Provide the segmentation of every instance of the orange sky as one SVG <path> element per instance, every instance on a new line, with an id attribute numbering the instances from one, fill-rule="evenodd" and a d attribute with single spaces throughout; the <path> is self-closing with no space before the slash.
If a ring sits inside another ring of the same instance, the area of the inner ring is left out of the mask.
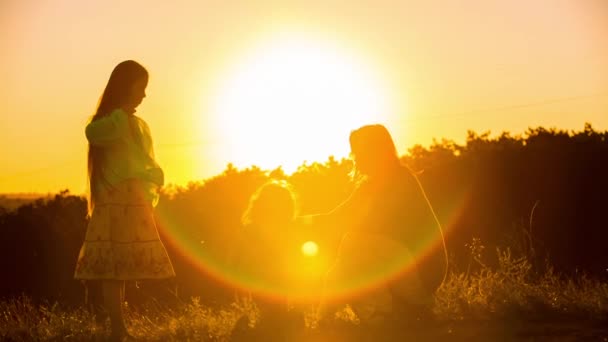
<path id="1" fill-rule="evenodd" d="M 233 131 L 217 130 L 218 116 L 212 111 L 220 86 L 242 61 L 275 37 L 308 37 L 322 45 L 335 45 L 345 59 L 355 60 L 373 73 L 389 104 L 390 113 L 383 113 L 402 154 L 414 143 L 429 144 L 433 138 L 447 138 L 462 142 L 467 130 L 522 133 L 529 126 L 546 126 L 580 130 L 587 121 L 597 129 L 608 130 L 608 2 L 601 0 L 462 1 L 442 0 L 418 1 L 308 1 L 286 6 L 284 1 L 215 2 L 201 1 L 155 1 L 3 0 L 0 4 L 0 103 L 3 109 L 0 118 L 0 192 L 55 192 L 67 188 L 79 194 L 86 188 L 84 127 L 115 64 L 126 59 L 138 59 L 151 73 L 147 98 L 137 111 L 151 126 L 159 160 L 170 183 L 181 184 L 219 174 L 229 161 L 244 166 L 250 161 L 225 147 L 256 146 L 255 136 L 240 139 Z M 294 160 L 326 159 L 306 152 L 306 142 L 290 142 L 288 130 L 281 138 L 286 146 L 304 145 Z M 333 131 L 345 145 L 327 144 L 327 154 L 343 154 L 350 126 Z M 337 117 L 313 117 L 309 120 L 340 122 L 347 113 L 336 113 Z M 263 136 L 273 133 L 269 124 L 254 128 Z M 263 161 L 270 167 L 281 163 L 280 156 Z M 545 101 L 549 104 L 509 108 L 524 104 L 537 104 Z"/>

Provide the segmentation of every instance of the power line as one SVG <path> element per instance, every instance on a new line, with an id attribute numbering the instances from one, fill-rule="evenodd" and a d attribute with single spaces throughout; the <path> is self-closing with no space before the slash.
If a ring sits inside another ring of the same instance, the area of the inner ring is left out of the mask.
<path id="1" fill-rule="evenodd" d="M 589 94 L 566 97 L 561 97 L 520 104 L 489 108 L 471 110 L 467 111 L 439 114 L 431 116 L 419 117 L 409 117 L 402 120 L 408 122 L 446 118 L 460 117 L 495 112 L 518 109 L 542 106 L 551 104 L 575 101 L 585 99 L 597 97 L 608 96 L 608 92 L 604 91 Z M 72 164 L 80 163 L 80 161 L 72 160 L 50 166 L 16 173 L 0 178 L 0 183 L 7 180 L 33 174 L 51 171 Z M 210 143 L 209 139 L 208 141 L 195 141 L 166 144 L 157 145 L 156 149 L 176 148 L 192 146 L 199 146 Z"/>
<path id="2" fill-rule="evenodd" d="M 608 96 L 608 92 L 605 91 L 588 94 L 574 96 L 553 98 L 540 101 L 490 108 L 476 109 L 467 111 L 448 113 L 439 114 L 431 116 L 417 117 L 413 118 L 409 117 L 399 121 L 407 121 L 405 122 L 447 118 L 469 116 L 502 111 L 542 106 L 557 103 L 570 102 L 584 99 L 604 96 Z M 192 142 L 184 142 L 180 143 L 159 145 L 158 148 L 170 148 L 190 146 L 201 145 L 208 142 L 202 142 L 194 141 Z"/>
<path id="3" fill-rule="evenodd" d="M 554 98 L 541 101 L 514 105 L 490 108 L 478 109 L 466 111 L 440 114 L 431 116 L 417 117 L 409 117 L 400 121 L 416 121 L 432 119 L 436 119 L 467 116 L 487 113 L 526 108 L 535 107 L 558 103 L 568 102 L 597 97 L 608 96 L 608 92 L 604 91 L 590 94 L 567 97 Z"/>

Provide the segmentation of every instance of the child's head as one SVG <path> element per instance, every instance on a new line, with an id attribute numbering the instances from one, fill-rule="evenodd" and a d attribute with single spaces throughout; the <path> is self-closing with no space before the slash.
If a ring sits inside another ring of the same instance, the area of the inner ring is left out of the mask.
<path id="1" fill-rule="evenodd" d="M 271 180 L 260 187 L 251 197 L 247 208 L 242 218 L 242 223 L 246 226 L 255 226 L 260 228 L 271 229 L 275 228 L 280 229 L 290 224 L 294 219 L 296 215 L 296 206 L 295 195 L 290 186 L 286 181 L 276 180 Z"/>
<path id="2" fill-rule="evenodd" d="M 147 85 L 149 76 L 147 70 L 140 64 L 132 60 L 127 60 L 118 64 L 113 70 L 103 93 L 95 116 L 101 116 L 106 115 L 116 109 L 121 108 L 128 112 L 134 112 L 136 107 L 139 105 L 145 96 L 145 89 Z"/>

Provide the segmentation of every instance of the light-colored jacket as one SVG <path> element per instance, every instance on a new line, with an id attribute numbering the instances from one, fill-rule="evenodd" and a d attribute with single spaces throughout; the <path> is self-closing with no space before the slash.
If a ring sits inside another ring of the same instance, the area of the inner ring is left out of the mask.
<path id="1" fill-rule="evenodd" d="M 102 147 L 104 151 L 104 158 L 102 174 L 107 183 L 100 182 L 98 186 L 102 191 L 106 189 L 108 185 L 112 186 L 129 179 L 138 179 L 142 181 L 144 194 L 154 207 L 158 201 L 158 188 L 164 184 L 164 173 L 155 160 L 152 139 L 149 127 L 144 120 L 134 115 L 128 114 L 121 109 L 117 109 L 106 116 L 91 122 L 86 126 L 85 133 L 90 145 Z"/>

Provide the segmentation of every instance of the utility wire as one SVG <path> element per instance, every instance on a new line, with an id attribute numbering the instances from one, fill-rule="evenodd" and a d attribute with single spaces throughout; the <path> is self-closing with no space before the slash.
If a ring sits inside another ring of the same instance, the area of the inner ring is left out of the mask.
<path id="1" fill-rule="evenodd" d="M 430 116 L 410 117 L 400 121 L 409 122 L 447 118 L 461 117 L 496 112 L 542 106 L 551 104 L 576 101 L 596 97 L 608 96 L 608 91 L 602 91 L 589 94 L 565 97 L 560 97 L 533 102 L 498 107 L 478 109 L 466 111 L 439 114 Z M 71 160 L 61 163 L 46 167 L 24 171 L 8 175 L 0 178 L 0 183 L 7 181 L 7 180 L 22 177 L 28 175 L 52 171 L 65 166 L 73 164 L 79 163 L 81 161 Z M 201 146 L 210 143 L 210 141 L 192 141 L 190 142 L 183 142 L 157 145 L 155 149 L 179 148 L 193 146 Z"/>
<path id="2" fill-rule="evenodd" d="M 468 116 L 496 112 L 541 106 L 558 103 L 569 102 L 591 98 L 597 97 L 608 96 L 608 92 L 604 91 L 590 94 L 567 97 L 554 98 L 541 101 L 500 107 L 477 109 L 459 112 L 446 113 L 429 116 L 410 117 L 400 121 L 417 121 L 433 119 L 437 119 Z"/>

